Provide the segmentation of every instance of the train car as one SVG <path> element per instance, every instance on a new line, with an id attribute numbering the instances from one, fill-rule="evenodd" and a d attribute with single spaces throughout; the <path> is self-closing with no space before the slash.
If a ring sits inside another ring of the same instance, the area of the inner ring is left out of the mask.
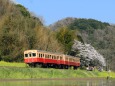
<path id="1" fill-rule="evenodd" d="M 70 67 L 74 67 L 72 68 L 77 69 L 80 65 L 80 59 L 76 57 L 74 57 L 67 55 L 54 53 L 45 51 L 35 50 L 27 50 L 25 51 L 24 52 L 24 62 L 30 66 L 31 67 L 45 67 L 49 68 L 47 67 L 56 68 L 63 68 L 68 69 Z"/>

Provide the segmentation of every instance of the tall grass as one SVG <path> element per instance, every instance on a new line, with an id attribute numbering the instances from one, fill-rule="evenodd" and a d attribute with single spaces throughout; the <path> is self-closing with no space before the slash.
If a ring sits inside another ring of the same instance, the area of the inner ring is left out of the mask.
<path id="1" fill-rule="evenodd" d="M 108 75 L 112 77 L 113 78 L 115 78 L 115 73 L 113 72 L 109 72 L 109 73 L 105 71 L 101 72 L 97 71 L 99 70 L 89 71 L 77 69 L 78 70 L 67 69 L 69 70 L 65 69 L 60 69 L 44 68 L 33 68 L 25 67 L 27 66 L 23 63 L 11 63 L 3 62 L 4 61 L 0 62 L 0 79 L 36 79 L 41 78 L 39 79 L 44 78 L 82 78 L 95 77 L 93 78 L 101 77 L 105 77 L 105 79 Z M 8 67 L 9 66 L 11 67 Z"/>
<path id="2" fill-rule="evenodd" d="M 11 62 L 8 62 L 0 61 L 0 67 L 7 67 L 5 66 L 10 67 L 25 67 L 28 66 L 24 63 Z"/>
<path id="3" fill-rule="evenodd" d="M 10 67 L 12 68 L 8 67 L 1 67 L 0 70 L 0 79 L 30 79 L 45 78 L 80 78 L 95 77 L 107 77 L 108 75 L 108 73 L 104 71 L 102 72 L 97 71 L 93 71 L 79 70 L 81 69 L 75 70 L 71 70 L 57 69 L 41 68 L 16 68 Z M 115 78 L 115 73 L 111 72 L 110 75 L 113 77 L 111 78 Z"/>

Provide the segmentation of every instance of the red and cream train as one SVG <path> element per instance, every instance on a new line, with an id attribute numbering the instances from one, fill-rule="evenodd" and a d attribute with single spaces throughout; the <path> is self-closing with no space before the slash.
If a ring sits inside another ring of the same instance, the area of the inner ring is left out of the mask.
<path id="1" fill-rule="evenodd" d="M 35 50 L 27 50 L 25 51 L 24 52 L 24 62 L 29 65 L 29 66 L 34 67 L 40 66 L 45 67 L 60 68 L 63 68 L 68 69 L 70 67 L 74 67 L 72 68 L 77 69 L 80 65 L 80 59 L 76 57 L 73 57 L 68 55 L 53 53 L 45 51 Z"/>

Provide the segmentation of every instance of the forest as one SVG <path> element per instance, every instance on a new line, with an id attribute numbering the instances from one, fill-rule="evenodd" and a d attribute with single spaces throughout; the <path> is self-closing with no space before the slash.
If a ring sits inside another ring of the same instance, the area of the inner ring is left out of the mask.
<path id="1" fill-rule="evenodd" d="M 115 26 L 108 23 L 99 21 L 94 19 L 72 18 L 70 17 L 60 20 L 53 24 L 46 27 L 40 19 L 40 17 L 36 17 L 33 12 L 29 12 L 29 10 L 20 4 L 16 4 L 11 1 L 7 0 L 0 0 L 0 60 L 10 62 L 22 62 L 23 60 L 23 53 L 25 50 L 32 49 L 44 50 L 47 51 L 60 53 L 69 54 L 71 53 L 71 49 L 73 44 L 74 44 L 74 40 L 77 40 L 82 42 L 83 43 L 87 43 L 92 45 L 99 53 L 103 55 L 106 60 L 107 64 L 107 66 L 113 70 L 115 70 L 115 56 L 114 58 L 115 54 Z"/>

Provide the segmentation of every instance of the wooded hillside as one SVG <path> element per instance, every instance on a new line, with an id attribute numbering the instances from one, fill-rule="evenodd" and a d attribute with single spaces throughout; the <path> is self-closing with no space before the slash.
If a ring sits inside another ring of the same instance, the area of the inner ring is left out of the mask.
<path id="1" fill-rule="evenodd" d="M 40 18 L 33 16 L 33 14 L 28 11 L 25 7 L 19 4 L 15 4 L 9 0 L 0 0 L 0 60 L 9 61 L 9 62 L 16 61 L 23 61 L 23 54 L 24 50 L 31 49 L 36 49 L 54 52 L 62 53 L 66 54 L 70 54 L 71 52 L 71 48 L 73 44 L 75 39 L 81 41 L 81 42 L 90 44 L 107 59 L 106 60 L 108 68 L 113 69 L 115 70 L 115 56 L 115 26 L 111 25 L 108 23 L 107 23 L 92 19 L 88 19 L 70 18 L 66 18 L 55 23 L 47 27 L 40 21 Z"/>
<path id="2" fill-rule="evenodd" d="M 110 69 L 108 68 L 113 69 L 115 69 L 115 64 L 114 60 L 115 62 L 115 56 L 114 58 L 115 54 L 115 26 L 113 25 L 108 24 L 110 23 L 102 22 L 97 20 L 91 19 L 85 19 L 72 18 L 68 18 L 60 20 L 59 21 L 49 26 L 54 30 L 54 28 L 59 28 L 63 27 L 63 26 L 68 28 L 73 31 L 76 31 L 77 33 L 77 35 L 76 35 L 79 39 L 79 41 L 81 37 L 81 41 L 84 43 L 87 43 L 92 45 L 100 54 L 104 56 L 105 59 L 107 64 L 107 68 Z M 69 24 L 66 23 L 69 22 Z"/>
<path id="3" fill-rule="evenodd" d="M 15 4 L 11 2 L 8 0 L 0 0 L 0 60 L 11 61 L 23 61 L 23 54 L 24 50 L 31 49 L 37 49 L 51 51 L 58 52 L 62 52 L 63 54 L 63 49 L 61 45 L 56 39 L 56 33 L 55 33 L 49 29 L 44 27 L 43 25 L 39 18 L 32 16 L 34 14 L 32 14 L 23 6 L 19 4 Z"/>

